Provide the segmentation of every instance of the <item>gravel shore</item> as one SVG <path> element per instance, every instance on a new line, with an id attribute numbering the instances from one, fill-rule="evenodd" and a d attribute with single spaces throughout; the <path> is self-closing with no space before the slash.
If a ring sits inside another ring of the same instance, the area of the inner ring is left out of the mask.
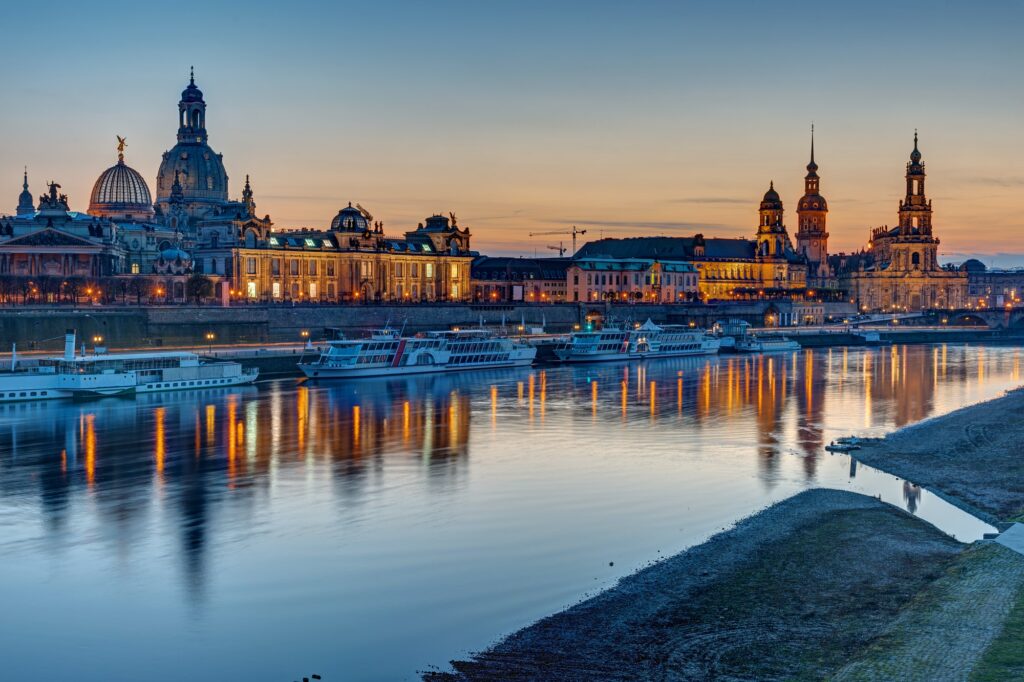
<path id="1" fill-rule="evenodd" d="M 1004 521 L 1021 515 L 1024 510 L 1024 390 L 1015 390 L 997 399 L 964 408 L 895 432 L 884 438 L 864 443 L 862 449 L 851 453 L 857 460 L 939 493 L 955 504 L 991 522 Z"/>
<path id="2" fill-rule="evenodd" d="M 433 682 L 444 680 L 774 680 L 828 677 L 849 662 L 851 654 L 864 648 L 895 621 L 902 606 L 940 577 L 964 547 L 927 524 L 877 500 L 847 492 L 820 489 L 805 492 L 762 511 L 699 546 L 629 576 L 604 593 L 529 626 L 469 660 L 452 662 L 455 672 L 427 672 L 423 678 Z"/>

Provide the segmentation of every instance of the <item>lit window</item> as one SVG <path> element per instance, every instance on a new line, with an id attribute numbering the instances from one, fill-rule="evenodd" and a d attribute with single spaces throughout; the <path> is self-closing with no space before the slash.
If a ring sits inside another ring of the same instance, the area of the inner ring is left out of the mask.
<path id="1" fill-rule="evenodd" d="M 131 273 L 134 274 L 139 274 L 140 272 L 140 267 L 138 263 L 132 263 L 131 266 Z"/>

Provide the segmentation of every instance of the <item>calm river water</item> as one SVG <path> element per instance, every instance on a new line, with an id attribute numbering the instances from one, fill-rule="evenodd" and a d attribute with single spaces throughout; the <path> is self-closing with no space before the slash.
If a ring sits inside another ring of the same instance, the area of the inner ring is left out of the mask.
<path id="1" fill-rule="evenodd" d="M 965 540 L 979 537 L 985 526 L 911 484 L 824 452 L 823 445 L 846 433 L 875 435 L 997 395 L 1020 382 L 1020 352 L 1017 348 L 945 345 L 821 351 L 470 373 L 402 380 L 372 380 L 317 386 L 282 379 L 253 387 L 71 404 L 30 404 L 0 407 L 0 675 L 3 679 L 106 680 L 293 680 L 318 672 L 326 681 L 416 679 L 416 671 L 441 665 L 614 583 L 617 578 L 702 540 L 756 510 L 806 488 L 823 486 L 864 491 L 910 509 Z"/>

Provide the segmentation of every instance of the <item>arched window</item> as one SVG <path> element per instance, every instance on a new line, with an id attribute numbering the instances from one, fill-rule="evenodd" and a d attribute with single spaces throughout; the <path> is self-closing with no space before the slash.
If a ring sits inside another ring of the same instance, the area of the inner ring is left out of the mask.
<path id="1" fill-rule="evenodd" d="M 246 248 L 256 248 L 256 233 L 252 230 L 247 230 L 245 234 L 245 244 Z"/>
<path id="2" fill-rule="evenodd" d="M 916 267 L 920 266 L 920 255 L 918 252 L 914 252 L 911 257 L 911 261 L 912 265 Z"/>
<path id="3" fill-rule="evenodd" d="M 192 111 L 192 124 L 191 124 L 193 128 L 200 128 L 200 111 L 197 109 Z"/>

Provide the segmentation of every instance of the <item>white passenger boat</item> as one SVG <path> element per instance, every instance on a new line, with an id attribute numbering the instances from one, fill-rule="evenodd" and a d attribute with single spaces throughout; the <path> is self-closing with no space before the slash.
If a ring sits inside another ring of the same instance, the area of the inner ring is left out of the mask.
<path id="1" fill-rule="evenodd" d="M 564 362 L 591 362 L 621 360 L 633 358 L 651 358 L 714 354 L 718 352 L 720 341 L 701 330 L 681 325 L 657 325 L 648 319 L 645 324 L 634 329 L 624 329 L 617 327 L 607 327 L 599 331 L 573 332 L 564 347 L 555 350 L 555 355 Z"/>
<path id="2" fill-rule="evenodd" d="M 76 354 L 74 330 L 69 330 L 65 337 L 64 355 L 29 359 L 19 362 L 16 353 L 12 353 L 11 369 L 0 372 L 0 403 L 67 398 L 78 399 L 130 394 L 231 386 L 253 383 L 259 373 L 254 369 L 245 369 L 237 362 L 208 362 L 191 352 L 152 352 L 117 354 Z"/>
<path id="3" fill-rule="evenodd" d="M 572 333 L 564 347 L 558 348 L 554 351 L 556 357 L 562 362 L 592 362 L 622 360 L 628 359 L 634 334 L 632 330 L 626 329 L 613 325 L 608 325 L 598 331 L 577 331 Z"/>
<path id="4" fill-rule="evenodd" d="M 720 340 L 701 330 L 682 325 L 656 325 L 649 318 L 645 324 L 636 329 L 630 351 L 630 357 L 651 357 L 649 358 L 715 354 L 719 351 Z"/>
<path id="5" fill-rule="evenodd" d="M 378 331 L 365 339 L 329 341 L 316 361 L 309 363 L 299 363 L 299 368 L 307 378 L 318 379 L 354 378 L 448 372 L 473 369 L 524 366 L 532 364 L 537 350 L 533 347 L 506 337 L 496 336 L 484 330 L 440 331 L 404 338 L 399 331 L 387 328 Z"/>
<path id="6" fill-rule="evenodd" d="M 298 367 L 306 377 L 316 379 L 353 378 L 392 375 L 418 374 L 444 371 L 450 356 L 442 338 L 404 338 L 398 330 L 386 328 L 375 332 L 365 339 L 342 339 L 328 341 L 325 348 L 314 362 L 308 363 L 299 362 Z"/>
<path id="7" fill-rule="evenodd" d="M 485 330 L 470 329 L 468 330 L 427 332 L 427 337 L 444 339 L 450 355 L 446 371 L 453 371 L 466 369 L 528 366 L 532 364 L 537 354 L 537 349 L 531 345 L 518 341 L 506 336 L 498 336 Z"/>
<path id="8" fill-rule="evenodd" d="M 786 337 L 780 336 L 759 336 L 755 334 L 749 334 L 736 340 L 735 347 L 736 352 L 753 353 L 786 352 L 800 350 L 801 346 L 795 341 Z"/>

